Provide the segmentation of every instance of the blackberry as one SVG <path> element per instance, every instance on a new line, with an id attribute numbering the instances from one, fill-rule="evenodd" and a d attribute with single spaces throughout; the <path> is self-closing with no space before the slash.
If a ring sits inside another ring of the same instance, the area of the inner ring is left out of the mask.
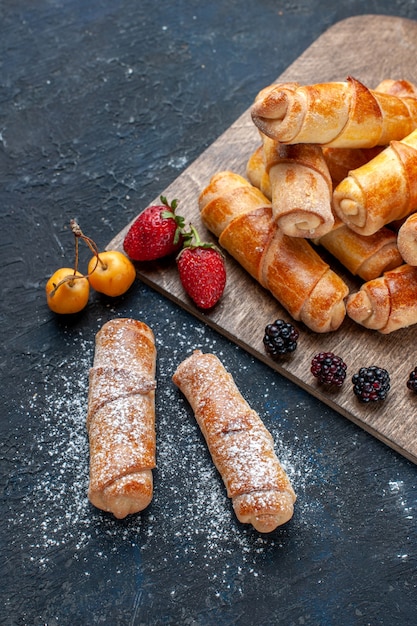
<path id="1" fill-rule="evenodd" d="M 407 383 L 407 388 L 412 391 L 416 393 L 417 393 L 417 367 L 413 369 L 409 375 L 409 377 Z"/>
<path id="2" fill-rule="evenodd" d="M 373 401 L 384 400 L 389 392 L 390 386 L 390 380 L 389 373 L 385 369 L 374 366 L 369 367 L 363 367 L 352 377 L 353 391 L 360 401 L 365 403 Z"/>
<path id="3" fill-rule="evenodd" d="M 311 372 L 318 380 L 322 384 L 341 387 L 346 377 L 346 371 L 347 367 L 342 358 L 331 352 L 320 352 L 313 357 L 311 364 Z"/>
<path id="4" fill-rule="evenodd" d="M 265 333 L 263 338 L 263 342 L 266 353 L 273 359 L 275 359 L 282 355 L 295 351 L 297 347 L 297 342 L 299 335 L 298 331 L 292 324 L 281 319 L 277 319 L 272 323 L 268 324 L 265 328 Z"/>

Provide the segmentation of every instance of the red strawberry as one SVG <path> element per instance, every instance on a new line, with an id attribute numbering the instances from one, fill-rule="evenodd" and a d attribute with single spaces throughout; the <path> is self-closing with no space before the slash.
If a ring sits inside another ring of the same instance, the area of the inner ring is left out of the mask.
<path id="1" fill-rule="evenodd" d="M 222 295 L 226 284 L 226 273 L 223 255 L 213 244 L 200 241 L 198 234 L 193 226 L 191 226 L 191 232 L 194 237 L 195 241 L 188 237 L 184 243 L 184 247 L 177 258 L 177 265 L 181 282 L 186 292 L 198 307 L 202 309 L 210 309 L 216 304 Z"/>
<path id="2" fill-rule="evenodd" d="M 153 205 L 145 209 L 132 224 L 125 237 L 123 244 L 124 251 L 133 261 L 148 261 L 155 260 L 176 253 L 182 247 L 183 241 L 182 229 L 184 225 L 184 218 L 176 215 L 177 200 L 173 200 L 170 205 L 164 196 L 160 196 L 162 205 Z"/>

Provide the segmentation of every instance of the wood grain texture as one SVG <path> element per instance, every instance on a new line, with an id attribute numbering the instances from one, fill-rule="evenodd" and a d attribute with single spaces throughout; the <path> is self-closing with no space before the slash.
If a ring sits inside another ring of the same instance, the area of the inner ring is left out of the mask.
<path id="1" fill-rule="evenodd" d="M 297 323 L 300 334 L 298 349 L 292 356 L 274 364 L 263 352 L 262 340 L 265 324 L 279 317 L 290 320 L 283 308 L 231 258 L 227 257 L 228 281 L 223 299 L 213 311 L 207 314 L 198 311 L 184 293 L 179 282 L 175 266 L 164 263 L 150 266 L 138 265 L 139 278 L 285 376 L 412 461 L 417 463 L 417 431 L 416 426 L 417 396 L 407 390 L 406 383 L 409 373 L 417 364 L 414 346 L 417 336 L 417 327 L 400 330 L 386 336 L 365 329 L 346 319 L 339 331 L 319 336 Z M 417 83 L 417 22 L 388 16 L 366 15 L 352 17 L 335 24 L 317 40 L 279 77 L 271 77 L 271 81 L 296 81 L 306 84 L 324 81 L 343 80 L 350 74 L 372 88 L 385 78 L 406 79 Z M 197 196 L 217 171 L 228 169 L 244 175 L 247 159 L 259 143 L 259 137 L 250 117 L 250 102 L 247 111 L 166 189 L 160 191 L 170 199 L 180 199 L 179 212 L 196 225 L 203 237 L 213 239 L 200 222 Z M 361 405 L 353 394 L 350 378 L 360 367 L 371 365 L 385 367 L 391 375 L 391 391 L 386 401 L 371 406 Z M 321 350 L 333 351 L 342 356 L 348 365 L 348 376 L 342 390 L 327 392 L 317 385 L 309 370 L 312 357 Z M 357 290 L 361 284 L 331 259 L 330 264 L 346 281 L 352 290 Z M 106 247 L 120 249 L 129 223 Z"/>

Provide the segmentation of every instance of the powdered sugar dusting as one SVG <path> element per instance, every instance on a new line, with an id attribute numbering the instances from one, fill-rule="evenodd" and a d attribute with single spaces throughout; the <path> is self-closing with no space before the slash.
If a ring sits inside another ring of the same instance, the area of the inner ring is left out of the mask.
<path id="1" fill-rule="evenodd" d="M 76 549 L 81 549 L 88 541 L 90 534 L 88 514 L 89 506 L 85 496 L 88 482 L 88 444 L 85 425 L 88 382 L 89 355 L 93 345 L 80 340 L 80 353 L 84 356 L 78 363 L 81 375 L 73 376 L 74 364 L 64 359 L 59 369 L 58 382 L 53 374 L 44 377 L 44 394 L 40 396 L 39 391 L 33 394 L 28 405 L 21 408 L 26 412 L 28 429 L 34 433 L 29 451 L 19 447 L 15 462 L 20 466 L 25 465 L 32 474 L 31 489 L 25 500 L 26 507 L 20 517 L 10 519 L 10 523 L 27 527 L 28 544 L 25 549 L 31 560 L 36 560 L 40 566 L 46 566 L 55 550 L 61 549 L 69 539 L 74 539 Z M 32 380 L 26 380 L 28 387 L 32 387 Z"/>
<path id="2" fill-rule="evenodd" d="M 233 553 L 236 564 L 257 577 L 259 562 L 269 551 L 281 548 L 291 532 L 288 525 L 270 536 L 261 535 L 249 527 L 238 523 L 220 477 L 212 462 L 205 443 L 186 400 L 171 379 L 177 365 L 196 348 L 223 356 L 214 334 L 198 323 L 193 330 L 193 341 L 190 340 L 189 321 L 180 322 L 170 318 L 160 320 L 159 326 L 154 329 L 158 353 L 156 403 L 157 467 L 154 471 L 154 498 L 146 511 L 121 522 L 95 509 L 87 500 L 89 448 L 86 427 L 88 373 L 93 361 L 94 338 L 72 335 L 66 339 L 72 348 L 68 357 L 64 355 L 58 372 L 54 369 L 45 376 L 43 393 L 34 393 L 28 405 L 20 407 L 34 436 L 26 449 L 17 448 L 14 461 L 31 475 L 25 499 L 24 514 L 15 515 L 10 511 L 9 524 L 20 527 L 19 537 L 26 536 L 26 543 L 20 547 L 32 564 L 39 568 L 50 568 L 58 551 L 70 550 L 69 558 L 82 559 L 84 554 L 93 552 L 96 559 L 107 559 L 112 546 L 127 545 L 140 550 L 141 567 L 151 574 L 163 567 L 175 567 L 176 562 L 187 562 L 187 567 L 211 568 L 216 565 L 216 582 L 226 584 L 229 576 L 229 556 Z M 291 481 L 298 496 L 293 524 L 299 523 L 297 510 L 303 507 L 302 490 L 312 470 L 305 458 L 303 446 L 287 447 L 279 441 L 279 423 L 273 423 L 272 433 L 277 454 Z M 240 363 L 239 379 L 245 378 L 244 365 Z M 270 402 L 266 389 L 265 406 Z M 166 327 L 172 335 L 167 338 Z"/>

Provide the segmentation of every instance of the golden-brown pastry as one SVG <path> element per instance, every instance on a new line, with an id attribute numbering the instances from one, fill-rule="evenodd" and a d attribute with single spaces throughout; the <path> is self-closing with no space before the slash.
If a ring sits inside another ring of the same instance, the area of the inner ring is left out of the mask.
<path id="1" fill-rule="evenodd" d="M 375 89 L 376 91 L 393 95 L 403 98 L 412 97 L 417 97 L 417 86 L 413 83 L 405 79 L 383 79 L 378 85 Z"/>
<path id="2" fill-rule="evenodd" d="M 364 235 L 370 235 L 389 223 L 403 218 L 414 212 L 417 206 L 417 129 L 400 141 L 392 141 L 389 146 L 366 164 L 350 172 L 348 176 L 339 183 L 333 192 L 333 208 L 338 217 L 353 230 Z"/>
<path id="3" fill-rule="evenodd" d="M 400 226 L 397 233 L 397 243 L 399 251 L 401 254 L 404 261 L 410 265 L 417 266 L 417 213 L 413 213 L 409 216 L 408 216 Z"/>
<path id="4" fill-rule="evenodd" d="M 319 237 L 332 229 L 334 222 L 334 218 L 331 205 L 333 188 L 330 173 L 323 155 L 322 149 L 319 145 L 309 144 L 284 145 L 263 135 L 263 151 L 266 173 L 269 177 L 273 217 L 281 231 L 289 236 L 296 237 L 312 238 Z"/>
<path id="5" fill-rule="evenodd" d="M 293 507 L 296 497 L 288 477 L 275 454 L 273 438 L 256 412 L 251 408 L 238 389 L 231 375 L 226 370 L 220 360 L 214 354 L 203 354 L 200 350 L 196 350 L 179 365 L 172 379 L 185 396 L 194 412 L 196 420 L 205 439 L 214 463 L 222 478 L 237 518 L 242 523 L 252 524 L 255 529 L 263 533 L 268 533 L 290 520 L 293 515 Z"/>
<path id="6" fill-rule="evenodd" d="M 333 230 L 316 241 L 323 247 L 354 275 L 360 276 L 365 282 L 381 276 L 384 272 L 399 266 L 403 263 L 403 259 L 398 248 L 396 233 L 384 226 L 375 233 L 368 236 L 361 235 L 353 231 L 337 219 Z"/>
<path id="7" fill-rule="evenodd" d="M 348 175 L 351 170 L 356 169 L 369 161 L 382 151 L 387 146 L 377 146 L 370 148 L 345 148 L 323 147 L 323 152 L 334 186 L 335 186 Z M 409 81 L 400 79 L 401 80 L 384 79 L 375 89 L 375 91 L 405 98 L 410 97 L 417 98 L 417 86 Z"/>
<path id="8" fill-rule="evenodd" d="M 383 150 L 385 146 L 379 146 L 371 148 L 341 148 L 323 147 L 323 156 L 328 168 L 332 181 L 333 187 L 335 187 L 348 175 L 350 171 L 362 166 L 368 162 Z"/>
<path id="9" fill-rule="evenodd" d="M 235 185 L 236 177 L 232 172 L 224 171 L 214 175 L 207 188 L 203 190 L 200 199 L 201 220 L 219 239 L 219 244 L 225 249 L 264 287 L 273 295 L 295 320 L 302 322 L 313 331 L 322 333 L 336 330 L 341 324 L 345 316 L 345 299 L 348 293 L 348 288 L 344 281 L 325 263 L 307 239 L 287 237 L 273 221 L 271 202 L 264 196 L 260 207 L 260 189 L 255 196 L 251 191 L 255 188 L 241 176 L 241 186 L 248 189 L 244 196 Z M 219 186 L 219 178 L 223 179 L 221 194 L 217 197 L 209 189 Z M 229 177 L 232 182 L 230 193 L 226 190 Z M 204 202 L 209 197 L 209 203 Z"/>
<path id="10" fill-rule="evenodd" d="M 206 186 L 200 194 L 200 204 L 207 204 L 213 200 L 222 196 L 225 190 L 229 192 L 235 189 L 242 189 L 242 182 L 245 183 L 245 179 L 241 176 L 239 174 L 230 172 L 230 175 L 225 179 L 221 174 L 212 176 L 210 183 L 210 185 Z"/>
<path id="11" fill-rule="evenodd" d="M 265 206 L 265 197 L 259 189 L 249 184 L 247 180 L 238 174 L 229 171 L 225 172 L 223 171 L 217 173 L 212 176 L 209 183 L 201 192 L 199 198 L 199 205 L 205 225 L 216 237 L 220 236 L 226 226 L 236 217 L 247 211 L 256 209 Z M 209 211 L 203 210 L 207 206 L 211 207 Z"/>
<path id="12" fill-rule="evenodd" d="M 365 164 L 382 151 L 384 147 L 378 146 L 378 147 L 366 149 L 346 148 L 322 148 L 322 153 L 330 175 L 333 188 L 349 174 L 350 170 L 355 169 Z M 272 194 L 271 187 L 268 173 L 266 171 L 263 145 L 261 143 L 249 157 L 246 167 L 246 175 L 248 179 L 253 185 L 257 187 L 271 200 Z"/>
<path id="13" fill-rule="evenodd" d="M 332 230 L 321 237 L 314 240 L 315 244 L 320 244 L 352 273 L 367 281 L 380 276 L 384 272 L 402 264 L 403 260 L 397 245 L 397 237 L 393 230 L 384 227 L 371 236 L 363 236 L 353 231 L 337 217 Z M 247 163 L 247 174 L 250 181 L 253 185 L 262 185 L 265 194 L 270 200 L 269 177 L 266 173 L 264 162 L 262 155 L 263 149 L 262 144 L 250 156 Z M 349 153 L 366 152 L 350 148 Z M 333 149 L 337 152 L 341 152 L 341 149 Z M 351 153 L 350 158 L 356 158 Z"/>
<path id="14" fill-rule="evenodd" d="M 334 187 L 349 174 L 350 170 L 356 169 L 369 161 L 382 151 L 387 146 L 377 146 L 370 148 L 342 148 L 323 146 L 322 148 L 323 156 L 329 171 L 332 181 Z M 265 171 L 265 166 L 263 154 L 263 147 L 261 144 L 250 157 L 247 164 L 247 175 L 251 183 L 259 188 L 267 197 L 271 198 L 269 178 Z M 375 89 L 375 91 L 403 97 L 413 97 L 417 98 L 417 86 L 406 80 L 400 80 L 384 79 Z"/>
<path id="15" fill-rule="evenodd" d="M 417 268 L 407 264 L 403 264 L 380 277 L 363 284 L 359 291 L 349 296 L 347 302 L 347 312 L 349 317 L 359 324 L 367 328 L 377 330 L 381 333 L 386 334 L 417 323 Z"/>
<path id="16" fill-rule="evenodd" d="M 106 322 L 97 333 L 93 366 L 90 371 L 87 422 L 90 450 L 90 471 L 88 497 L 93 505 L 120 518 L 141 511 L 150 504 L 153 494 L 153 482 L 152 471 L 156 463 L 155 422 L 155 374 L 156 352 L 153 332 L 145 323 L 129 318 L 118 318 Z"/>
<path id="17" fill-rule="evenodd" d="M 261 190 L 264 195 L 271 201 L 272 194 L 269 176 L 266 170 L 263 144 L 261 144 L 250 155 L 246 165 L 246 175 L 250 183 Z"/>
<path id="18" fill-rule="evenodd" d="M 262 133 L 282 143 L 315 143 L 329 146 L 347 148 L 368 148 L 380 145 L 386 145 L 393 140 L 399 140 L 417 128 L 417 99 L 412 95 L 403 97 L 370 89 L 354 78 L 349 76 L 345 82 L 332 82 L 303 86 L 297 83 L 280 83 L 271 85 L 261 90 L 251 108 L 252 119 Z"/>

